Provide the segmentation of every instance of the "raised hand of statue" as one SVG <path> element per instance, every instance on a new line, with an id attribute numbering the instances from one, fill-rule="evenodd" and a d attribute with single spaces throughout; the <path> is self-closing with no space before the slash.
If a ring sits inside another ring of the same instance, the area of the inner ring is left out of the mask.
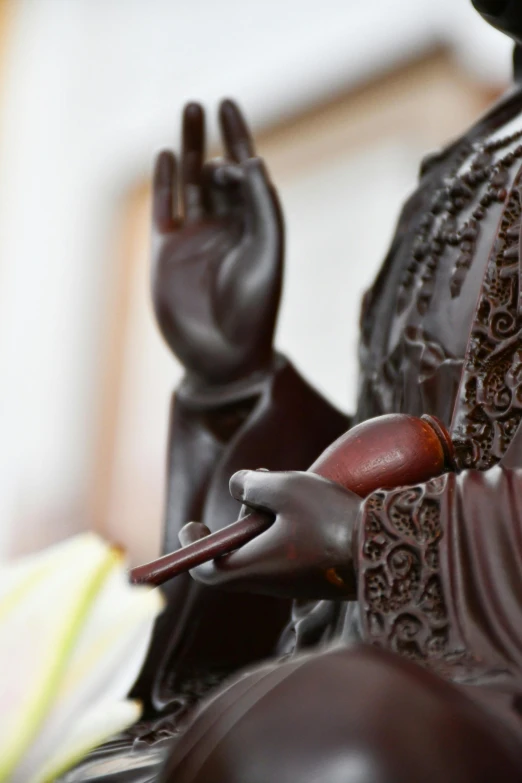
<path id="1" fill-rule="evenodd" d="M 281 291 L 283 255 L 283 222 L 278 198 L 269 180 L 263 161 L 255 155 L 252 139 L 239 109 L 231 100 L 221 103 L 219 116 L 226 157 L 204 162 L 205 133 L 203 108 L 192 102 L 184 110 L 181 166 L 169 150 L 158 155 L 154 177 L 152 294 L 156 317 L 165 340 L 186 368 L 188 380 L 198 387 L 220 385 L 239 380 L 269 367 L 273 354 L 272 343 Z"/>
<path id="2" fill-rule="evenodd" d="M 354 530 L 361 502 L 359 497 L 336 483 L 309 472 L 272 472 L 260 470 L 256 471 L 240 471 L 231 478 L 230 487 L 232 495 L 251 509 L 266 511 L 274 516 L 275 520 L 269 529 L 234 552 L 197 567 L 191 571 L 193 578 L 204 584 L 229 589 L 295 598 L 353 598 L 355 594 L 355 580 L 353 556 Z M 180 542 L 185 546 L 209 534 L 209 529 L 202 523 L 192 522 L 183 527 L 179 534 Z"/>

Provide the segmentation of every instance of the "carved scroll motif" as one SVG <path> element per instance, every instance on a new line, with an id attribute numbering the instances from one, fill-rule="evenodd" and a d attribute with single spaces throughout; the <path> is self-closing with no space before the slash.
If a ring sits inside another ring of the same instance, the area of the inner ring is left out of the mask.
<path id="1" fill-rule="evenodd" d="M 488 265 L 469 342 L 459 397 L 457 402 L 452 434 L 457 446 L 459 467 L 472 467 L 484 470 L 496 464 L 505 453 L 522 418 L 522 314 L 520 306 L 520 271 L 519 258 L 521 207 L 520 189 L 515 186 L 505 208 L 497 237 Z"/>
<path id="2" fill-rule="evenodd" d="M 359 591 L 366 637 L 372 643 L 392 650 L 442 673 L 451 671 L 453 678 L 473 667 L 475 662 L 462 648 L 454 649 L 450 646 L 449 619 L 439 572 L 439 544 L 442 537 L 440 518 L 441 497 L 446 489 L 447 476 L 442 476 L 420 486 L 377 492 L 370 496 L 364 506 L 359 555 Z"/>

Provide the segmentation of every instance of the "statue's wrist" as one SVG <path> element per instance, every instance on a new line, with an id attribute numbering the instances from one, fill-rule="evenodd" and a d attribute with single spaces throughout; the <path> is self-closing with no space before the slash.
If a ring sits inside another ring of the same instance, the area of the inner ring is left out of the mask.
<path id="1" fill-rule="evenodd" d="M 199 377 L 189 373 L 185 375 L 176 392 L 176 400 L 188 408 L 207 412 L 235 404 L 239 404 L 261 394 L 274 377 L 287 363 L 286 358 L 280 354 L 274 353 L 269 364 L 262 369 L 257 370 L 241 378 L 222 384 L 209 382 Z"/>

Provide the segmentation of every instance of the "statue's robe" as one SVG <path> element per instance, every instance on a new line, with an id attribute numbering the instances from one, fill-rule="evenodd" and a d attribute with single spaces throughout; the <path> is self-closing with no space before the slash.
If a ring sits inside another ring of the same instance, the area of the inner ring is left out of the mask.
<path id="1" fill-rule="evenodd" d="M 457 459 L 463 481 L 469 468 L 485 471 L 502 463 L 522 420 L 522 319 L 519 294 L 521 275 L 520 257 L 522 162 L 522 93 L 515 90 L 462 138 L 438 155 L 426 159 L 421 166 L 419 187 L 404 207 L 389 254 L 372 289 L 365 296 L 361 316 L 359 405 L 353 423 L 386 413 L 399 412 L 420 416 L 425 412 L 438 417 L 450 431 L 457 448 Z M 294 606 L 293 619 L 283 638 L 282 650 L 290 651 L 340 637 L 372 639 L 363 593 L 358 606 L 327 602 L 312 602 Z M 519 458 L 513 443 L 509 467 L 522 467 L 522 447 Z M 362 573 L 369 563 L 363 558 L 358 568 Z"/>
<path id="2" fill-rule="evenodd" d="M 422 165 L 419 188 L 404 207 L 392 247 L 374 286 L 364 299 L 361 321 L 361 386 L 355 422 L 390 412 L 437 415 L 449 429 L 457 448 L 459 475 L 449 474 L 420 486 L 376 492 L 365 502 L 359 523 L 358 602 L 354 605 L 313 602 L 294 607 L 294 618 L 283 640 L 288 651 L 342 638 L 347 641 L 355 637 L 406 656 L 463 686 L 477 699 L 502 705 L 503 717 L 522 732 L 519 716 L 522 676 L 522 312 L 521 286 L 522 96 L 517 91 L 458 142 Z"/>
<path id="3" fill-rule="evenodd" d="M 436 415 L 449 429 L 456 444 L 460 475 L 446 475 L 421 486 L 374 493 L 364 504 L 359 523 L 358 602 L 309 602 L 296 604 L 278 648 L 283 655 L 337 640 L 362 640 L 404 655 L 435 671 L 484 702 L 517 731 L 522 662 L 522 333 L 520 240 L 522 176 L 522 91 L 517 89 L 474 126 L 465 137 L 422 164 L 419 186 L 403 209 L 392 246 L 373 288 L 365 297 L 361 318 L 361 385 L 354 423 L 390 412 Z M 233 520 L 237 508 L 227 495 L 228 476 L 238 468 L 304 469 L 350 422 L 311 389 L 285 360 L 279 358 L 270 376 L 248 391 L 244 419 L 229 442 L 215 437 L 212 402 L 176 398 L 171 435 L 169 504 L 166 525 L 166 548 L 172 548 L 178 527 L 192 517 L 215 527 Z M 159 624 L 137 693 L 152 694 L 152 704 L 166 708 L 187 702 L 178 692 L 195 658 L 202 668 L 189 688 L 198 695 L 213 683 L 211 661 L 234 646 L 226 634 L 218 635 L 230 596 L 192 585 L 188 577 L 172 581 L 169 610 Z M 256 650 L 250 646 L 233 663 L 245 663 L 267 653 L 285 616 L 282 612 Z M 200 483 L 187 489 L 175 468 L 189 459 Z M 135 761 L 135 776 L 121 779 L 150 781 L 151 767 L 141 778 Z M 208 616 L 213 617 L 212 633 L 199 631 Z M 228 617 L 238 634 L 244 630 L 231 611 Z M 230 404 L 240 401 L 242 392 L 235 390 Z M 93 776 L 102 772 L 93 757 Z M 151 748 L 161 732 L 146 739 Z M 115 746 L 116 755 L 128 745 Z"/>

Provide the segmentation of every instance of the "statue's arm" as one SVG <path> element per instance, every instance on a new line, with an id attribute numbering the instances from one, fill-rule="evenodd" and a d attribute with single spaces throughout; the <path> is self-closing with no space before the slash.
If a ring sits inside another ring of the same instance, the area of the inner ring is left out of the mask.
<path id="1" fill-rule="evenodd" d="M 350 426 L 347 418 L 316 393 L 272 346 L 281 292 L 284 250 L 284 223 L 279 199 L 263 161 L 256 155 L 254 143 L 245 119 L 235 104 L 227 99 L 220 105 L 219 118 L 225 156 L 205 162 L 205 114 L 200 104 L 188 103 L 183 114 L 182 150 L 179 159 L 168 149 L 159 154 L 154 172 L 153 207 L 152 298 L 157 321 L 165 341 L 184 366 L 186 376 L 172 400 L 168 449 L 168 467 L 164 549 L 169 552 L 178 547 L 177 531 L 189 520 L 204 520 L 211 530 L 232 522 L 239 508 L 228 492 L 228 481 L 233 471 L 250 466 L 275 469 L 306 468 L 327 445 Z"/>
<path id="2" fill-rule="evenodd" d="M 286 359 L 278 355 L 269 372 L 256 382 L 195 395 L 184 383 L 173 397 L 168 448 L 168 473 L 164 549 L 172 552 L 179 547 L 178 532 L 189 520 L 202 520 L 213 529 L 229 524 L 237 518 L 241 504 L 229 494 L 229 480 L 234 471 L 244 467 L 267 467 L 276 470 L 308 467 L 329 443 L 349 427 L 349 419 L 332 406 L 307 383 Z M 237 596 L 206 589 L 184 574 L 164 585 L 169 605 L 157 622 L 147 660 L 133 695 L 142 699 L 148 708 L 162 709 L 173 699 L 180 699 L 179 692 L 187 681 L 195 693 L 203 693 L 221 674 L 270 654 L 289 615 L 289 602 L 251 595 Z"/>
<path id="3" fill-rule="evenodd" d="M 504 679 L 522 666 L 522 470 L 496 467 L 485 472 L 470 470 L 457 475 L 448 474 L 415 487 L 376 492 L 366 500 L 358 521 L 358 593 L 365 636 L 367 640 L 413 658 L 455 679 L 492 677 Z"/>
<path id="4" fill-rule="evenodd" d="M 179 548 L 178 532 L 188 521 L 203 521 L 212 531 L 236 520 L 241 505 L 229 495 L 228 484 L 233 471 L 250 466 L 276 469 L 307 468 L 324 448 L 350 425 L 347 418 L 316 393 L 272 347 L 281 290 L 284 252 L 284 226 L 278 196 L 262 160 L 256 155 L 249 129 L 237 106 L 228 100 L 220 105 L 219 116 L 225 156 L 205 162 L 205 116 L 202 106 L 192 103 L 184 109 L 181 157 L 166 149 L 157 159 L 153 189 L 152 298 L 157 321 L 164 339 L 185 368 L 184 380 L 172 398 L 168 443 L 167 486 L 163 549 L 168 552 Z M 169 605 L 156 624 L 147 660 L 133 694 L 158 711 L 185 693 L 190 702 L 228 672 L 270 654 L 289 613 L 288 601 L 212 592 L 194 582 L 187 573 L 165 585 Z"/>

